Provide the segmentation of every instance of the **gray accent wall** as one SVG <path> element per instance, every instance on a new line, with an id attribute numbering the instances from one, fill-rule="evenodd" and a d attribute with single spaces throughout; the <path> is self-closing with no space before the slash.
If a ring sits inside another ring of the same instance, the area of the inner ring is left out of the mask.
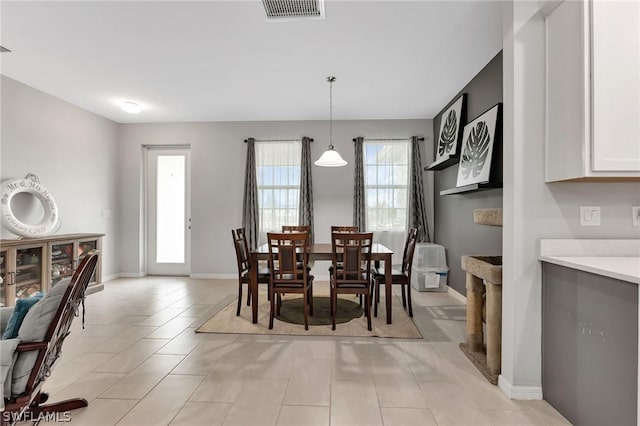
<path id="1" fill-rule="evenodd" d="M 92 232 L 105 234 L 102 250 L 103 280 L 116 276 L 120 272 L 117 240 L 119 201 L 117 188 L 118 148 L 118 124 L 2 75 L 0 82 L 2 108 L 1 115 L 1 132 L 2 138 L 0 172 L 2 180 L 22 178 L 29 172 L 39 176 L 41 184 L 51 192 L 59 209 L 62 225 L 58 233 Z M 17 238 L 3 228 L 1 238 Z"/>
<path id="2" fill-rule="evenodd" d="M 449 268 L 448 285 L 460 293 L 466 296 L 465 275 L 460 266 L 462 255 L 502 255 L 502 228 L 473 224 L 473 210 L 480 208 L 502 208 L 502 188 L 478 192 L 440 196 L 440 191 L 456 187 L 458 165 L 455 164 L 443 170 L 426 172 L 428 174 L 434 173 L 435 243 L 445 246 L 447 261 Z M 463 93 L 467 93 L 466 122 L 470 122 L 494 105 L 502 101 L 502 53 L 498 53 L 474 78 L 451 99 L 451 104 Z M 438 138 L 442 112 L 451 105 L 447 103 L 433 121 L 434 140 Z M 501 158 L 496 162 L 501 165 Z"/>

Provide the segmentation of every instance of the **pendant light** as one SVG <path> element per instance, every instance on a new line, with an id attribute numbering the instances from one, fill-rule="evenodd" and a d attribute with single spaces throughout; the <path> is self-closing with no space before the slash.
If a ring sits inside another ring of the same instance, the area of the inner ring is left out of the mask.
<path id="1" fill-rule="evenodd" d="M 323 167 L 339 167 L 347 165 L 347 163 L 334 148 L 332 138 L 332 86 L 336 79 L 337 78 L 333 76 L 328 76 L 327 80 L 330 84 L 330 133 L 329 131 L 330 142 L 328 148 L 317 161 L 314 162 L 315 165 Z"/>

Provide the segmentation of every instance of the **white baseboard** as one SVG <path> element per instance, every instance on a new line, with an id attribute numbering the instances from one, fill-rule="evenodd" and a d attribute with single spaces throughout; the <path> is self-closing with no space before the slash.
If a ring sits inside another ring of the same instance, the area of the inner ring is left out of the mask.
<path id="1" fill-rule="evenodd" d="M 191 273 L 189 276 L 190 278 L 195 279 L 236 279 L 238 278 L 238 274 L 222 274 L 202 273 Z"/>
<path id="2" fill-rule="evenodd" d="M 142 272 L 122 272 L 118 274 L 117 274 L 119 278 L 140 278 L 146 276 L 146 274 Z"/>
<path id="3" fill-rule="evenodd" d="M 498 386 L 508 398 L 515 400 L 543 400 L 542 390 L 541 386 L 515 386 L 510 383 L 505 379 L 503 375 L 498 376 Z"/>
<path id="4" fill-rule="evenodd" d="M 121 277 L 123 275 L 119 273 L 116 274 L 114 274 L 102 277 L 102 283 L 115 280 Z"/>
<path id="5" fill-rule="evenodd" d="M 466 298 L 466 297 L 453 288 L 449 286 L 447 286 L 447 290 L 448 294 L 449 294 L 458 300 L 466 304 L 467 299 Z"/>

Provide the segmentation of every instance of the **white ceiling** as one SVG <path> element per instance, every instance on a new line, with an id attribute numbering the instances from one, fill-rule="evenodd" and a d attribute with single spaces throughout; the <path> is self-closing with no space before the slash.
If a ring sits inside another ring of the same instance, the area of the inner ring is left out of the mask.
<path id="1" fill-rule="evenodd" d="M 329 85 L 324 78 L 334 74 L 334 119 L 376 119 L 431 118 L 502 48 L 501 2 L 480 1 L 326 1 L 326 19 L 292 22 L 266 22 L 261 1 L 215 1 L 177 2 L 159 1 L 125 2 L 1 1 L 0 44 L 14 51 L 0 56 L 2 74 L 117 122 L 243 121 L 250 120 L 323 120 L 329 116 Z M 141 114 L 131 115 L 120 110 L 118 104 L 124 100 L 135 100 L 143 106 Z"/>

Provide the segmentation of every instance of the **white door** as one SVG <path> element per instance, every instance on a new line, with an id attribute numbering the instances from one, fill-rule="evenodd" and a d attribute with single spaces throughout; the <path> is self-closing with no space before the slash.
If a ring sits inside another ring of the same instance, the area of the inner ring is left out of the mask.
<path id="1" fill-rule="evenodd" d="M 191 227 L 190 208 L 190 147 L 146 147 L 147 170 L 146 175 L 147 191 L 147 213 L 146 217 L 147 243 L 147 274 L 152 275 L 167 275 L 182 276 L 189 275 L 190 269 L 190 231 Z"/>

